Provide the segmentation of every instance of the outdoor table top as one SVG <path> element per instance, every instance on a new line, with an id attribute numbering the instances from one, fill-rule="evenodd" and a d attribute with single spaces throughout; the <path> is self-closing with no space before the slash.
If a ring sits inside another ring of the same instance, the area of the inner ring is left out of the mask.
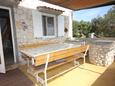
<path id="1" fill-rule="evenodd" d="M 77 44 L 65 43 L 61 43 L 57 44 L 50 44 L 43 46 L 30 49 L 32 48 L 24 50 L 22 50 L 20 51 L 30 57 L 34 58 L 41 55 L 48 54 L 59 51 L 68 49 L 80 47 L 82 45 L 80 44 L 79 44 L 75 43 Z"/>

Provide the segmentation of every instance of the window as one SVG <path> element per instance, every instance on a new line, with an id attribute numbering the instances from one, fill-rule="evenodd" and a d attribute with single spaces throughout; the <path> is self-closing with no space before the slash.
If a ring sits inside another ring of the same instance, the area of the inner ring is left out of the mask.
<path id="1" fill-rule="evenodd" d="M 55 36 L 55 17 L 44 15 L 42 15 L 42 19 L 43 31 L 43 36 L 50 36 L 48 37 L 52 36 Z"/>
<path id="2" fill-rule="evenodd" d="M 36 38 L 49 38 L 60 37 L 64 36 L 64 16 L 60 15 L 58 16 L 50 14 L 44 13 L 37 11 L 33 10 L 35 11 L 32 11 L 33 20 L 33 24 L 34 36 Z"/>

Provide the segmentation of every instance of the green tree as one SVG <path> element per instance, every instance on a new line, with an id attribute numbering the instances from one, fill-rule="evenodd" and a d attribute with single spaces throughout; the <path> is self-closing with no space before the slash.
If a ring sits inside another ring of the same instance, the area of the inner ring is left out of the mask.
<path id="1" fill-rule="evenodd" d="M 106 13 L 103 17 L 99 17 L 99 16 L 91 20 L 93 21 L 91 21 L 92 27 L 91 32 L 97 33 L 96 34 L 100 37 L 115 37 L 115 26 L 112 25 L 115 25 L 115 6 L 113 6 L 107 13 L 107 15 Z"/>
<path id="2" fill-rule="evenodd" d="M 73 23 L 73 36 L 76 37 L 81 38 L 82 37 L 83 38 L 88 37 L 89 33 L 90 33 L 91 27 L 90 22 L 81 21 L 79 22 L 74 20 Z"/>
<path id="3" fill-rule="evenodd" d="M 76 37 L 80 38 L 83 37 L 81 38 L 86 37 L 88 37 L 89 33 L 90 33 L 94 32 L 97 36 L 98 37 L 115 37 L 115 6 L 111 6 L 113 7 L 102 17 L 98 16 L 96 18 L 92 19 L 92 21 L 91 22 L 81 21 L 79 22 L 74 20 L 73 23 L 73 36 Z"/>

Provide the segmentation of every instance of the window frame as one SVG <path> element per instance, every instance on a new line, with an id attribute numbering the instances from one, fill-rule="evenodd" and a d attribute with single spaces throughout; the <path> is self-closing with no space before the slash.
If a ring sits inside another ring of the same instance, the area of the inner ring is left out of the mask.
<path id="1" fill-rule="evenodd" d="M 42 18 L 44 16 L 49 17 L 53 17 L 54 19 L 54 35 L 50 36 L 44 36 L 43 34 L 43 38 L 55 38 L 57 34 L 56 25 L 56 15 L 54 15 L 46 13 L 42 13 L 41 16 Z M 44 34 L 44 29 L 43 28 L 45 27 L 42 26 L 42 29 L 42 30 Z M 42 24 L 43 25 L 43 21 L 42 20 Z"/>

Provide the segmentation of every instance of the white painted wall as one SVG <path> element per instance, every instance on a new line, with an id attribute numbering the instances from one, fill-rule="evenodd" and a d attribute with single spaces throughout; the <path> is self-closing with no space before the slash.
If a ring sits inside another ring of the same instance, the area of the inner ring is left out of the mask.
<path id="1" fill-rule="evenodd" d="M 72 12 L 70 12 L 68 18 L 69 16 L 69 26 L 68 37 L 72 39 L 73 39 L 73 35 L 72 24 L 73 16 Z"/>

